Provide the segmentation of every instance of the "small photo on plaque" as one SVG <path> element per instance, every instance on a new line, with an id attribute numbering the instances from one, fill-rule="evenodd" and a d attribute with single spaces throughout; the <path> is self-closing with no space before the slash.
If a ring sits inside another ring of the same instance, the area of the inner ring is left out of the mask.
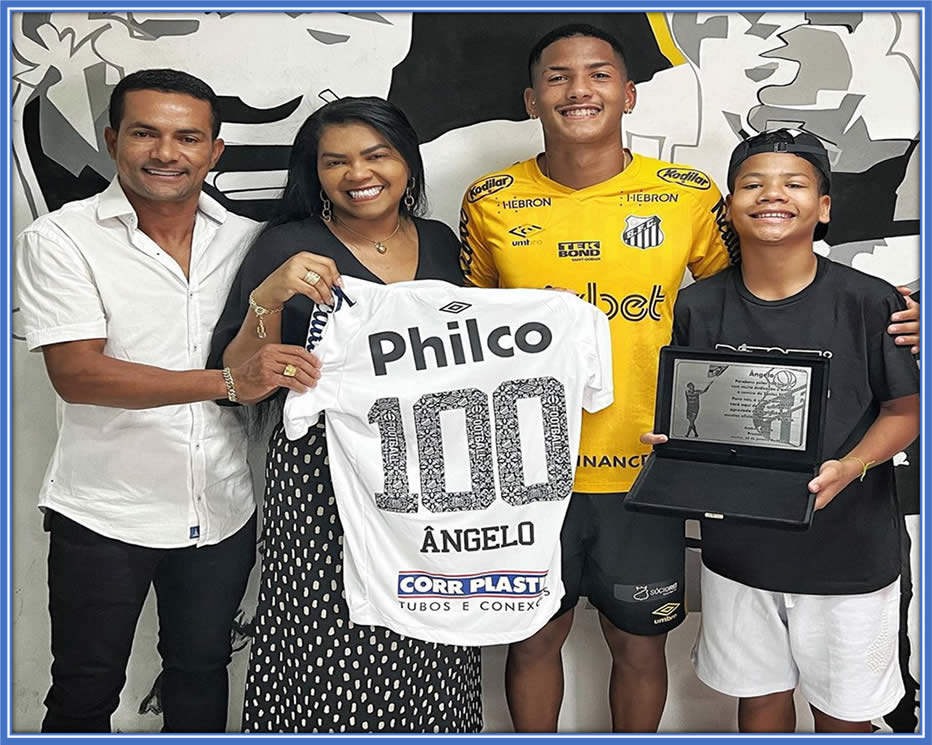
<path id="1" fill-rule="evenodd" d="M 673 363 L 671 414 L 666 433 L 672 438 L 693 439 L 716 443 L 771 447 L 803 451 L 806 447 L 806 434 L 810 394 L 811 373 L 810 368 L 790 365 L 764 365 L 751 362 L 725 364 L 676 358 Z"/>
<path id="2" fill-rule="evenodd" d="M 655 413 L 654 432 L 667 435 L 668 442 L 657 445 L 624 501 L 627 509 L 717 520 L 729 519 L 804 530 L 811 522 L 814 499 L 807 486 L 821 464 L 821 450 L 828 391 L 828 360 L 818 354 L 691 349 L 670 346 L 661 350 Z"/>

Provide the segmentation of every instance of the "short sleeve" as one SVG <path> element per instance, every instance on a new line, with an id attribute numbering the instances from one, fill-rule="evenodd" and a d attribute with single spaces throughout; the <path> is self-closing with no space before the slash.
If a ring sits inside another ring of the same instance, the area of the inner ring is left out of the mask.
<path id="1" fill-rule="evenodd" d="M 33 351 L 50 344 L 72 341 L 107 338 L 106 316 L 96 283 L 90 268 L 76 244 L 55 225 L 47 222 L 40 227 L 28 228 L 16 238 L 14 249 L 16 268 L 17 289 L 28 348 Z"/>
<path id="2" fill-rule="evenodd" d="M 697 280 L 719 273 L 731 263 L 737 263 L 738 253 L 738 239 L 725 218 L 725 204 L 719 189 L 710 181 L 710 189 L 696 194 L 693 239 L 687 262 L 691 275 Z"/>
<path id="3" fill-rule="evenodd" d="M 583 393 L 583 408 L 591 414 L 609 406 L 614 400 L 611 338 L 608 318 L 602 311 L 576 298 L 572 298 L 575 306 L 582 305 L 582 309 L 588 317 L 587 322 L 580 322 L 579 327 L 588 330 L 584 341 L 586 353 L 582 358 L 586 363 L 586 383 Z"/>
<path id="4" fill-rule="evenodd" d="M 892 288 L 876 301 L 868 304 L 866 314 L 869 382 L 875 398 L 882 402 L 913 395 L 919 392 L 920 384 L 920 373 L 917 362 L 908 347 L 897 346 L 892 335 L 887 332 L 890 314 L 906 309 L 905 300 Z"/>
<path id="5" fill-rule="evenodd" d="M 489 246 L 486 239 L 481 209 L 478 202 L 474 203 L 468 201 L 468 192 L 463 198 L 460 215 L 459 227 L 460 237 L 460 262 L 466 285 L 488 288 L 498 287 L 499 283 L 498 272 Z"/>

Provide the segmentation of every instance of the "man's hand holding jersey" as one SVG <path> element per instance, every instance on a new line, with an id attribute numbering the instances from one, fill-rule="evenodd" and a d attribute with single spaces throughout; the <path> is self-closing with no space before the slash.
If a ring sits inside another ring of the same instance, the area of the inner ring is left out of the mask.
<path id="1" fill-rule="evenodd" d="M 271 343 L 264 345 L 240 366 L 231 368 L 231 373 L 235 382 L 239 402 L 245 404 L 254 404 L 266 398 L 281 387 L 301 393 L 316 386 L 317 380 L 320 376 L 320 360 L 300 346 Z"/>

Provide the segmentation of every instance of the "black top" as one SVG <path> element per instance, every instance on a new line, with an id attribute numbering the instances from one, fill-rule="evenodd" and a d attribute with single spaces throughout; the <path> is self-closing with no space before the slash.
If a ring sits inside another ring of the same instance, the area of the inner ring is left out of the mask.
<path id="1" fill-rule="evenodd" d="M 239 331 L 248 307 L 248 296 L 264 279 L 295 253 L 306 251 L 328 257 L 334 260 L 341 274 L 384 284 L 381 279 L 371 272 L 316 217 L 275 226 L 261 233 L 249 250 L 233 282 L 226 304 L 214 330 L 207 367 L 222 368 L 222 353 Z M 414 222 L 418 234 L 419 257 L 414 279 L 439 279 L 459 285 L 463 283 L 459 262 L 459 242 L 449 227 L 439 221 L 416 218 Z M 281 332 L 281 343 L 303 346 L 307 333 L 313 302 L 304 295 L 296 295 L 284 304 Z"/>
<path id="2" fill-rule="evenodd" d="M 764 301 L 752 295 L 744 285 L 740 267 L 733 267 L 682 290 L 675 304 L 673 343 L 700 348 L 752 349 L 815 354 L 829 358 L 829 389 L 823 452 L 824 460 L 841 457 L 857 444 L 879 414 L 879 403 L 919 392 L 919 368 L 907 347 L 897 347 L 886 329 L 891 314 L 906 307 L 897 291 L 884 281 L 819 256 L 815 280 L 801 292 L 779 301 Z M 773 591 L 813 594 L 854 594 L 874 591 L 894 581 L 900 572 L 899 534 L 900 522 L 895 495 L 892 460 L 872 468 L 862 482 L 854 481 L 825 508 L 815 513 L 811 529 L 799 533 L 773 528 L 702 521 L 703 562 L 715 572 L 748 585 Z"/>

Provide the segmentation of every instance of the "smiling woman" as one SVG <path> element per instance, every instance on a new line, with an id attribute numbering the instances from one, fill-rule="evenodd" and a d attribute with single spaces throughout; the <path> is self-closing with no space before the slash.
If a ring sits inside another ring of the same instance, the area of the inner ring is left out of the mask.
<path id="1" fill-rule="evenodd" d="M 479 648 L 443 645 L 404 637 L 385 628 L 351 624 L 343 590 L 343 531 L 335 503 L 322 421 L 299 440 L 287 441 L 280 420 L 269 439 L 264 508 L 265 553 L 244 703 L 243 730 L 270 732 L 474 732 L 482 729 Z M 240 269 L 213 338 L 211 363 L 221 367 L 273 343 L 304 345 L 314 302 L 329 302 L 342 273 L 375 282 L 438 278 L 459 284 L 458 241 L 446 225 L 418 217 L 424 206 L 424 172 L 416 134 L 401 111 L 381 98 L 343 98 L 321 108 L 302 125 L 291 152 L 287 183 L 275 216 L 254 244 Z M 282 378 L 283 385 L 315 385 L 299 371 L 296 378 Z"/>
<path id="2" fill-rule="evenodd" d="M 414 182 L 404 158 L 377 130 L 363 122 L 329 126 L 322 134 L 319 145 L 318 168 L 322 192 L 332 204 L 330 228 L 356 256 L 363 259 L 380 276 L 408 279 L 413 276 L 417 261 L 417 247 L 410 220 L 403 220 L 398 207 L 407 194 L 410 202 L 414 200 L 412 190 Z M 392 257 L 382 260 L 392 240 L 396 246 Z M 373 247 L 378 255 L 370 255 Z"/>

